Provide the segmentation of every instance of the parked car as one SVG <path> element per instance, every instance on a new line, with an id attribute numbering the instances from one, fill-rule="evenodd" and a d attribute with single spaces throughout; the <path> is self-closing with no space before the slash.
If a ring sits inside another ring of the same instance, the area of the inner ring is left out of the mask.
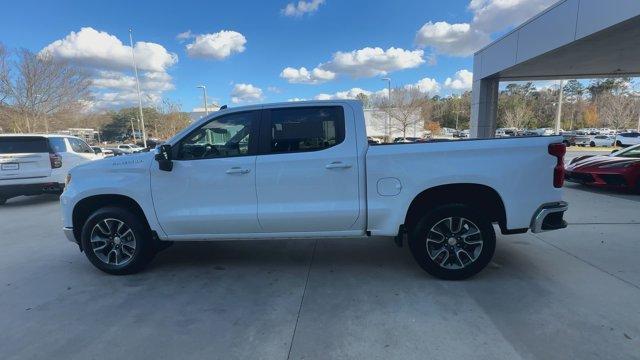
<path id="1" fill-rule="evenodd" d="M 589 146 L 591 141 L 591 137 L 587 136 L 581 136 L 576 134 L 574 140 L 574 146 L 578 146 L 583 147 Z"/>
<path id="2" fill-rule="evenodd" d="M 399 137 L 394 139 L 394 143 L 406 143 L 423 142 L 424 140 L 424 139 L 417 137 Z"/>
<path id="3" fill-rule="evenodd" d="M 367 137 L 368 144 L 373 145 L 378 145 L 382 143 L 382 141 L 376 138 L 372 137 L 368 136 L 370 137 Z"/>
<path id="4" fill-rule="evenodd" d="M 616 146 L 621 147 L 634 146 L 632 145 L 640 144 L 640 133 L 638 132 L 624 132 L 626 133 L 621 133 L 616 136 L 615 141 Z"/>
<path id="5" fill-rule="evenodd" d="M 388 236 L 402 246 L 405 236 L 416 261 L 428 273 L 444 279 L 463 279 L 478 273 L 491 261 L 496 243 L 493 223 L 498 224 L 503 234 L 547 231 L 566 227 L 563 215 L 568 206 L 562 199 L 565 148 L 560 137 L 514 138 L 368 146 L 364 113 L 360 101 L 334 100 L 249 106 L 220 110 L 193 123 L 153 152 L 137 154 L 84 165 L 72 170 L 67 187 L 61 198 L 64 232 L 70 241 L 77 242 L 93 265 L 110 274 L 126 274 L 140 271 L 167 242 L 197 240 L 295 238 L 334 238 Z"/>
<path id="6" fill-rule="evenodd" d="M 632 190 L 640 193 L 640 144 L 615 152 L 608 155 L 598 156 L 589 155 L 576 158 L 572 160 L 566 171 L 566 180 L 571 182 L 580 183 L 586 185 L 616 189 Z"/>
<path id="7" fill-rule="evenodd" d="M 551 136 L 555 134 L 555 130 L 551 128 L 539 128 L 532 131 L 534 132 L 541 136 Z"/>
<path id="8" fill-rule="evenodd" d="M 591 140 L 590 136 L 584 135 L 580 135 L 576 133 L 578 132 L 568 132 L 565 131 L 561 132 L 561 136 L 563 136 L 563 142 L 567 146 L 588 146 Z"/>
<path id="9" fill-rule="evenodd" d="M 118 149 L 125 153 L 130 154 L 142 152 L 144 148 L 141 147 L 135 144 L 122 144 L 117 146 Z"/>
<path id="10" fill-rule="evenodd" d="M 615 137 L 610 135 L 596 135 L 591 137 L 589 144 L 592 148 L 597 146 L 602 147 L 607 147 L 614 146 Z"/>
<path id="11" fill-rule="evenodd" d="M 37 195 L 45 193 L 61 193 L 64 187 L 65 178 L 69 170 L 75 166 L 98 158 L 92 149 L 82 140 L 76 137 L 63 135 L 13 134 L 0 135 L 0 205 L 5 203 L 8 199 L 23 195 Z"/>
<path id="12" fill-rule="evenodd" d="M 130 153 L 125 152 L 122 150 L 118 148 L 107 148 L 106 150 L 111 152 L 113 155 L 114 156 L 118 156 L 127 155 Z"/>
<path id="13" fill-rule="evenodd" d="M 114 156 L 113 151 L 108 149 L 104 149 L 100 147 L 96 146 L 91 146 L 92 149 L 97 156 L 97 157 L 102 158 Z"/>

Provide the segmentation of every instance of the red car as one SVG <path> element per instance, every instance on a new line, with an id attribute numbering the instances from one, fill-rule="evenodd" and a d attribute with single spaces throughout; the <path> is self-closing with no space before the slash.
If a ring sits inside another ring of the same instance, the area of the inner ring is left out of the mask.
<path id="1" fill-rule="evenodd" d="M 640 145 L 636 145 L 604 156 L 596 156 L 590 155 L 578 157 L 572 160 L 566 169 L 565 176 L 565 180 L 572 182 L 599 187 L 615 189 L 621 189 L 633 191 L 640 193 Z"/>

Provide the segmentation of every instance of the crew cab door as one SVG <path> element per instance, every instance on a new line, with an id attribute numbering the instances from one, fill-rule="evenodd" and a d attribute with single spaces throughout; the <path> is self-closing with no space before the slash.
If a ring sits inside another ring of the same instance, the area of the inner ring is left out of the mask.
<path id="1" fill-rule="evenodd" d="M 352 115 L 345 119 L 345 109 L 341 106 L 318 106 L 314 107 L 296 107 L 264 110 L 261 126 L 261 136 L 260 151 L 256 164 L 256 183 L 258 203 L 258 219 L 263 232 L 319 232 L 351 230 L 358 218 L 360 208 L 359 199 L 358 164 L 356 140 L 354 133 Z M 346 128 L 350 129 L 352 133 L 346 134 Z"/>
<path id="2" fill-rule="evenodd" d="M 199 237 L 203 239 L 226 234 L 242 234 L 259 232 L 257 217 L 257 203 L 255 189 L 255 168 L 259 111 L 250 111 L 218 116 L 185 136 L 178 144 L 174 145 L 173 168 L 170 172 L 159 170 L 156 163 L 151 169 L 151 188 L 156 215 L 163 230 L 170 236 Z"/>

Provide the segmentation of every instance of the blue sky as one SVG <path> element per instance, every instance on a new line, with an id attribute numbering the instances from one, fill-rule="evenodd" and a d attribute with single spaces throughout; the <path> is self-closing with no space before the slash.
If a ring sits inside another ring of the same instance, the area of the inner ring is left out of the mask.
<path id="1" fill-rule="evenodd" d="M 376 93 L 386 86 L 380 79 L 386 76 L 392 78 L 394 86 L 415 86 L 432 95 L 462 92 L 470 87 L 470 72 L 472 68 L 472 53 L 500 34 L 551 4 L 554 0 L 406 0 L 384 1 L 344 0 L 189 1 L 37 1 L 23 0 L 7 2 L 3 8 L 7 15 L 0 24 L 1 41 L 9 48 L 25 47 L 35 52 L 44 51 L 88 69 L 94 79 L 97 108 L 127 106 L 135 102 L 135 89 L 128 64 L 130 53 L 128 29 L 133 27 L 137 61 L 140 65 L 145 102 L 151 103 L 165 97 L 179 102 L 188 111 L 201 105 L 202 97 L 197 85 L 206 84 L 210 99 L 223 104 L 240 104 L 263 101 L 268 102 L 318 98 L 353 97 L 359 92 Z"/>

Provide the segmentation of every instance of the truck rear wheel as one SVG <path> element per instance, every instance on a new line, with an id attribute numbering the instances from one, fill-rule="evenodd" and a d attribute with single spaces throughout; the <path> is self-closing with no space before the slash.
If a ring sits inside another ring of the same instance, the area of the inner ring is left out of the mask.
<path id="1" fill-rule="evenodd" d="M 483 217 L 466 204 L 452 204 L 440 206 L 430 211 L 421 218 L 409 234 L 409 246 L 416 261 L 426 272 L 436 277 L 447 280 L 459 280 L 466 279 L 478 273 L 485 268 L 492 259 L 495 249 L 495 233 L 491 222 Z"/>
<path id="2" fill-rule="evenodd" d="M 133 274 L 140 271 L 152 260 L 155 253 L 155 248 L 152 236 L 147 226 L 139 217 L 125 209 L 117 207 L 105 207 L 94 212 L 84 224 L 81 235 L 82 247 L 87 257 L 94 266 L 107 273 L 115 275 Z"/>

